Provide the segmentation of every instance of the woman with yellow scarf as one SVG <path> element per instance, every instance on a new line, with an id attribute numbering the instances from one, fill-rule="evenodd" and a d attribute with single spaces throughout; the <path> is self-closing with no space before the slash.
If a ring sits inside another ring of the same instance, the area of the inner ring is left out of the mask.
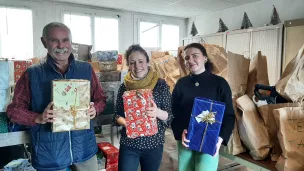
<path id="1" fill-rule="evenodd" d="M 140 162 L 141 171 L 158 171 L 161 162 L 166 128 L 168 128 L 172 121 L 171 102 L 171 95 L 168 86 L 164 80 L 159 78 L 157 72 L 153 71 L 149 66 L 149 58 L 145 50 L 138 45 L 133 45 L 128 48 L 125 55 L 127 64 L 129 68 L 129 71 L 124 79 L 124 83 L 119 87 L 115 112 L 115 123 L 122 126 L 120 143 L 118 171 L 137 171 Z M 158 131 L 155 135 L 132 138 L 128 138 L 126 132 L 126 127 L 125 113 L 123 103 L 123 92 L 131 90 L 137 90 L 140 89 L 151 89 L 153 92 L 153 97 L 155 99 L 151 101 L 151 106 L 147 109 L 146 113 L 150 119 L 157 119 Z"/>

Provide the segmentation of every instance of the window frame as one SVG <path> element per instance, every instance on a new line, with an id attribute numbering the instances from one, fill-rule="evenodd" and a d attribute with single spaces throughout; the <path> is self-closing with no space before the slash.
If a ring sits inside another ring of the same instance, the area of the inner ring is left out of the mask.
<path id="1" fill-rule="evenodd" d="M 66 6 L 58 6 L 58 10 L 60 10 L 60 14 L 61 20 L 64 24 L 64 14 L 69 13 L 73 15 L 81 15 L 90 16 L 91 24 L 91 42 L 92 48 L 91 52 L 95 52 L 96 51 L 95 40 L 95 17 L 117 19 L 118 23 L 118 40 L 117 51 L 120 52 L 121 42 L 121 38 L 120 34 L 121 26 L 120 24 L 121 20 L 120 21 L 121 12 L 115 11 L 100 10 L 94 9 L 87 9 L 80 7 L 76 7 L 74 6 L 67 9 Z"/>
<path id="2" fill-rule="evenodd" d="M 32 58 L 35 57 L 35 50 L 34 52 L 35 48 L 34 45 L 35 39 L 34 41 L 35 33 L 35 27 L 34 27 L 36 23 L 36 12 L 35 8 L 37 8 L 35 3 L 31 4 L 33 5 L 27 5 L 26 3 L 23 5 L 18 4 L 20 5 L 3 4 L 0 4 L 0 7 L 3 8 L 17 9 L 22 10 L 22 9 L 25 10 L 30 10 L 32 14 L 31 16 L 32 18 L 32 52 L 30 57 L 28 58 L 26 58 L 26 56 L 22 59 L 19 60 L 27 60 Z M 0 48 L 0 57 L 4 57 L 2 55 L 2 48 Z"/>
<path id="3" fill-rule="evenodd" d="M 134 18 L 134 43 L 136 44 L 140 44 L 140 22 L 147 22 L 158 23 L 159 25 L 158 45 L 158 47 L 143 47 L 143 48 L 151 50 L 157 50 L 155 51 L 162 50 L 162 26 L 163 24 L 170 25 L 178 26 L 179 28 L 179 46 L 183 45 L 182 44 L 182 38 L 186 29 L 185 28 L 185 20 L 180 18 L 170 17 L 160 16 L 156 16 L 138 13 L 134 13 L 133 20 Z"/>

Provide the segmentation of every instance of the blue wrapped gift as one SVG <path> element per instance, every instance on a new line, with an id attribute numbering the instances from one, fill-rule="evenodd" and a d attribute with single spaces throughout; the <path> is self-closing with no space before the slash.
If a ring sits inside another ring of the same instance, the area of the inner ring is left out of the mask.
<path id="1" fill-rule="evenodd" d="M 208 154 L 213 156 L 216 151 L 216 144 L 217 144 L 221 126 L 222 121 L 225 109 L 225 103 L 211 100 L 204 98 L 195 98 L 194 101 L 192 112 L 188 129 L 187 138 L 190 141 L 188 145 L 190 149 L 196 151 Z"/>

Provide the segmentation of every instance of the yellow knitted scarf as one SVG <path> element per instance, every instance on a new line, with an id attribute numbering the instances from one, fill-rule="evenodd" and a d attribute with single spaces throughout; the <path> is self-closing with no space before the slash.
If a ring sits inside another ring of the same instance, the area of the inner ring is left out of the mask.
<path id="1" fill-rule="evenodd" d="M 124 85 L 125 85 L 127 90 L 147 89 L 149 89 L 153 90 L 156 85 L 158 81 L 158 76 L 157 72 L 156 72 L 151 69 L 150 69 L 147 75 L 142 79 L 138 80 L 134 80 L 131 75 L 131 72 L 128 72 L 124 79 Z"/>

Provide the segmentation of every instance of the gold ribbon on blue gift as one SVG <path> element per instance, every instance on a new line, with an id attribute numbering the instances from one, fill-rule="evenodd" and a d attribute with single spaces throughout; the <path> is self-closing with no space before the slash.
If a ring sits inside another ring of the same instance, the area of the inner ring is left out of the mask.
<path id="1" fill-rule="evenodd" d="M 200 150 L 198 151 L 202 151 L 202 148 L 204 143 L 204 139 L 208 129 L 209 124 L 211 125 L 216 122 L 218 123 L 222 123 L 215 120 L 215 118 L 216 112 L 212 112 L 213 101 L 212 100 L 210 107 L 210 109 L 207 114 L 203 114 L 204 112 L 204 111 L 200 114 L 199 115 L 197 116 L 193 116 L 202 120 L 199 121 L 202 122 L 206 123 L 206 127 L 204 131 L 203 137 L 201 141 Z M 200 115 L 204 115 L 202 116 L 203 117 L 199 116 Z"/>

